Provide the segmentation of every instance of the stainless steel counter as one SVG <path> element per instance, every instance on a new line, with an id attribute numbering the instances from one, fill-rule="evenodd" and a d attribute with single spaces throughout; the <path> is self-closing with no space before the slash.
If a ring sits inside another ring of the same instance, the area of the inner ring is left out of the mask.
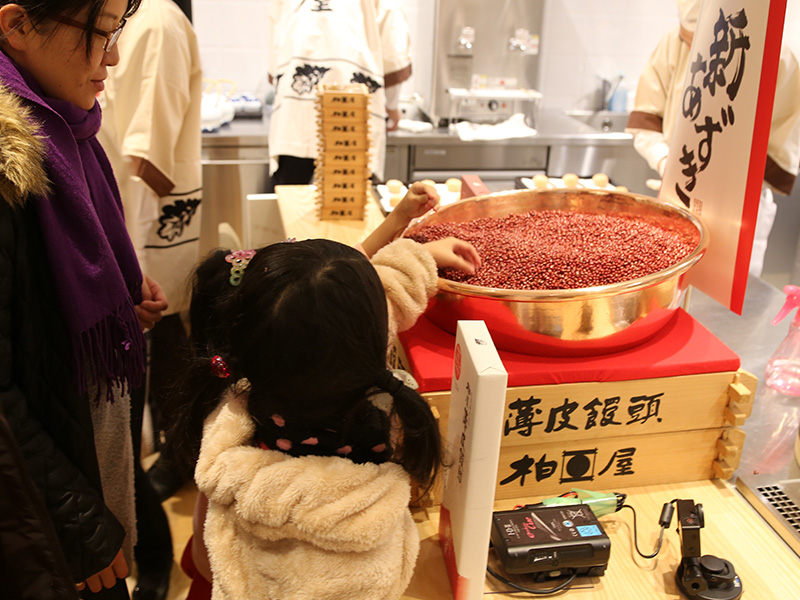
<path id="1" fill-rule="evenodd" d="M 457 134 L 446 129 L 436 129 L 430 132 L 418 133 L 403 131 L 390 132 L 387 137 L 387 145 L 401 146 L 439 144 L 450 145 L 479 143 L 494 146 L 509 145 L 516 146 L 539 145 L 537 146 L 565 143 L 584 145 L 628 145 L 631 141 L 631 135 L 618 131 L 604 131 L 591 126 L 559 109 L 542 109 L 539 114 L 535 126 L 537 134 L 531 137 L 473 142 L 465 142 L 459 139 Z M 251 146 L 268 146 L 269 112 L 260 118 L 238 118 L 214 132 L 203 133 L 203 147 L 227 146 L 241 144 Z"/>
<path id="2" fill-rule="evenodd" d="M 800 555 L 800 468 L 794 458 L 794 446 L 800 420 L 800 398 L 787 396 L 768 387 L 763 382 L 766 363 L 788 332 L 788 320 L 774 327 L 770 322 L 784 304 L 784 294 L 761 279 L 750 276 L 742 316 L 732 313 L 698 290 L 692 288 L 687 309 L 693 316 L 740 356 L 742 368 L 757 376 L 759 380 L 752 413 L 742 426 L 747 435 L 740 464 L 734 475 L 737 488 L 792 548 Z"/>
<path id="3" fill-rule="evenodd" d="M 536 136 L 495 140 L 464 141 L 453 131 L 438 129 L 424 133 L 397 131 L 388 133 L 385 179 L 394 178 L 407 181 L 429 178 L 440 181 L 466 173 L 480 174 L 492 191 L 513 188 L 513 178 L 543 173 L 558 177 L 570 172 L 586 178 L 598 172 L 606 173 L 612 181 L 639 193 L 648 193 L 645 184 L 647 178 L 655 175 L 632 147 L 632 135 L 619 131 L 604 131 L 558 109 L 541 109 L 535 122 Z M 268 154 L 269 113 L 261 118 L 240 118 L 222 127 L 219 131 L 203 135 L 203 160 L 231 159 L 241 152 Z"/>
<path id="4" fill-rule="evenodd" d="M 218 227 L 222 222 L 231 225 L 240 239 L 244 238 L 245 229 L 243 220 L 245 212 L 243 207 L 248 194 L 262 193 L 266 191 L 269 180 L 268 124 L 267 119 L 237 119 L 217 132 L 202 134 L 202 162 L 204 193 L 200 240 L 201 254 L 219 245 Z"/>

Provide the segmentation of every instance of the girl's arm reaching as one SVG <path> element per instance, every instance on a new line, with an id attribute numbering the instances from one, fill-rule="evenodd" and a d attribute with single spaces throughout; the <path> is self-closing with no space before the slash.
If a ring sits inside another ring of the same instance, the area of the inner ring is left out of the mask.
<path id="1" fill-rule="evenodd" d="M 415 182 L 409 188 L 407 193 L 398 205 L 368 237 L 360 246 L 369 259 L 379 250 L 402 234 L 413 219 L 420 217 L 429 211 L 437 207 L 440 199 L 434 187 L 420 182 Z"/>
<path id="2" fill-rule="evenodd" d="M 411 327 L 425 310 L 431 297 L 435 294 L 437 289 L 438 267 L 453 267 L 472 273 L 480 266 L 481 260 L 476 250 L 470 243 L 454 238 L 446 238 L 438 241 L 421 244 L 409 239 L 400 239 L 381 249 L 371 261 L 378 273 L 386 293 L 389 312 L 390 340 L 399 331 L 403 331 Z"/>

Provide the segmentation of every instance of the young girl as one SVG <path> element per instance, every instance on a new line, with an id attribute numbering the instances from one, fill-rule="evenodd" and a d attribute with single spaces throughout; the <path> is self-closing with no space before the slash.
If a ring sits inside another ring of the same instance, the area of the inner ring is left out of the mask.
<path id="1" fill-rule="evenodd" d="M 398 599 L 410 580 L 419 547 L 417 530 L 409 510 L 410 476 L 425 486 L 434 478 L 441 460 L 439 428 L 425 400 L 385 367 L 391 329 L 410 327 L 423 311 L 436 288 L 437 266 L 458 264 L 471 271 L 481 262 L 471 245 L 452 238 L 424 246 L 403 238 L 377 251 L 371 261 L 360 251 L 326 239 L 279 243 L 256 251 L 214 252 L 196 271 L 190 316 L 195 355 L 189 374 L 191 406 L 175 430 L 188 436 L 184 446 L 196 449 L 202 436 L 195 476 L 200 493 L 190 560 L 183 560 L 195 578 L 189 598 L 211 595 L 204 580 L 213 579 L 214 599 Z"/>

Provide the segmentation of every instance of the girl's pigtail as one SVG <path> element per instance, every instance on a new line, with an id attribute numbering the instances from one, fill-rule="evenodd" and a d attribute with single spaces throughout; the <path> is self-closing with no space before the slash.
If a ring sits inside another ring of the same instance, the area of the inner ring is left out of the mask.
<path id="1" fill-rule="evenodd" d="M 236 380 L 233 376 L 222 378 L 216 374 L 219 370 L 206 355 L 194 355 L 188 362 L 180 378 L 183 393 L 174 419 L 165 437 L 172 446 L 172 450 L 180 464 L 187 472 L 193 472 L 199 453 L 205 419 L 215 409 L 226 389 Z"/>
<path id="2" fill-rule="evenodd" d="M 442 442 L 438 423 L 425 399 L 416 391 L 404 384 L 392 375 L 390 371 L 386 371 L 389 378 L 385 377 L 379 386 L 393 395 L 393 412 L 399 418 L 401 426 L 401 439 L 397 448 L 398 456 L 397 460 L 412 477 L 423 487 L 429 486 L 436 478 L 443 459 Z"/>
<path id="3" fill-rule="evenodd" d="M 216 250 L 209 254 L 197 267 L 193 280 L 190 313 L 190 355 L 176 379 L 178 396 L 175 418 L 166 436 L 177 459 L 192 473 L 199 453 L 205 419 L 216 408 L 224 391 L 239 379 L 237 366 L 231 358 L 228 331 L 230 324 L 221 319 L 221 315 L 229 311 L 228 306 L 235 288 L 228 283 L 231 265 L 225 260 L 228 250 Z"/>

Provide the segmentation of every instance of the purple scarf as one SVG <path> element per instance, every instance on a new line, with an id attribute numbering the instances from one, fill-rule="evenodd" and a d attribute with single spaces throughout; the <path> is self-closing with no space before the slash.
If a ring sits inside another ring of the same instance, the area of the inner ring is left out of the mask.
<path id="1" fill-rule="evenodd" d="M 0 51 L 0 80 L 9 89 L 25 100 L 46 139 L 46 169 L 51 182 L 51 195 L 34 200 L 63 317 L 72 339 L 78 388 L 82 394 L 86 391 L 89 376 L 100 385 L 106 384 L 109 399 L 113 397 L 111 384 L 138 385 L 144 370 L 144 337 L 133 305 L 141 302 L 142 274 L 124 222 L 123 210 L 114 175 L 106 156 L 96 137 L 101 121 L 101 112 L 97 102 L 89 112 L 68 102 L 44 97 L 39 86 L 30 75 Z"/>

